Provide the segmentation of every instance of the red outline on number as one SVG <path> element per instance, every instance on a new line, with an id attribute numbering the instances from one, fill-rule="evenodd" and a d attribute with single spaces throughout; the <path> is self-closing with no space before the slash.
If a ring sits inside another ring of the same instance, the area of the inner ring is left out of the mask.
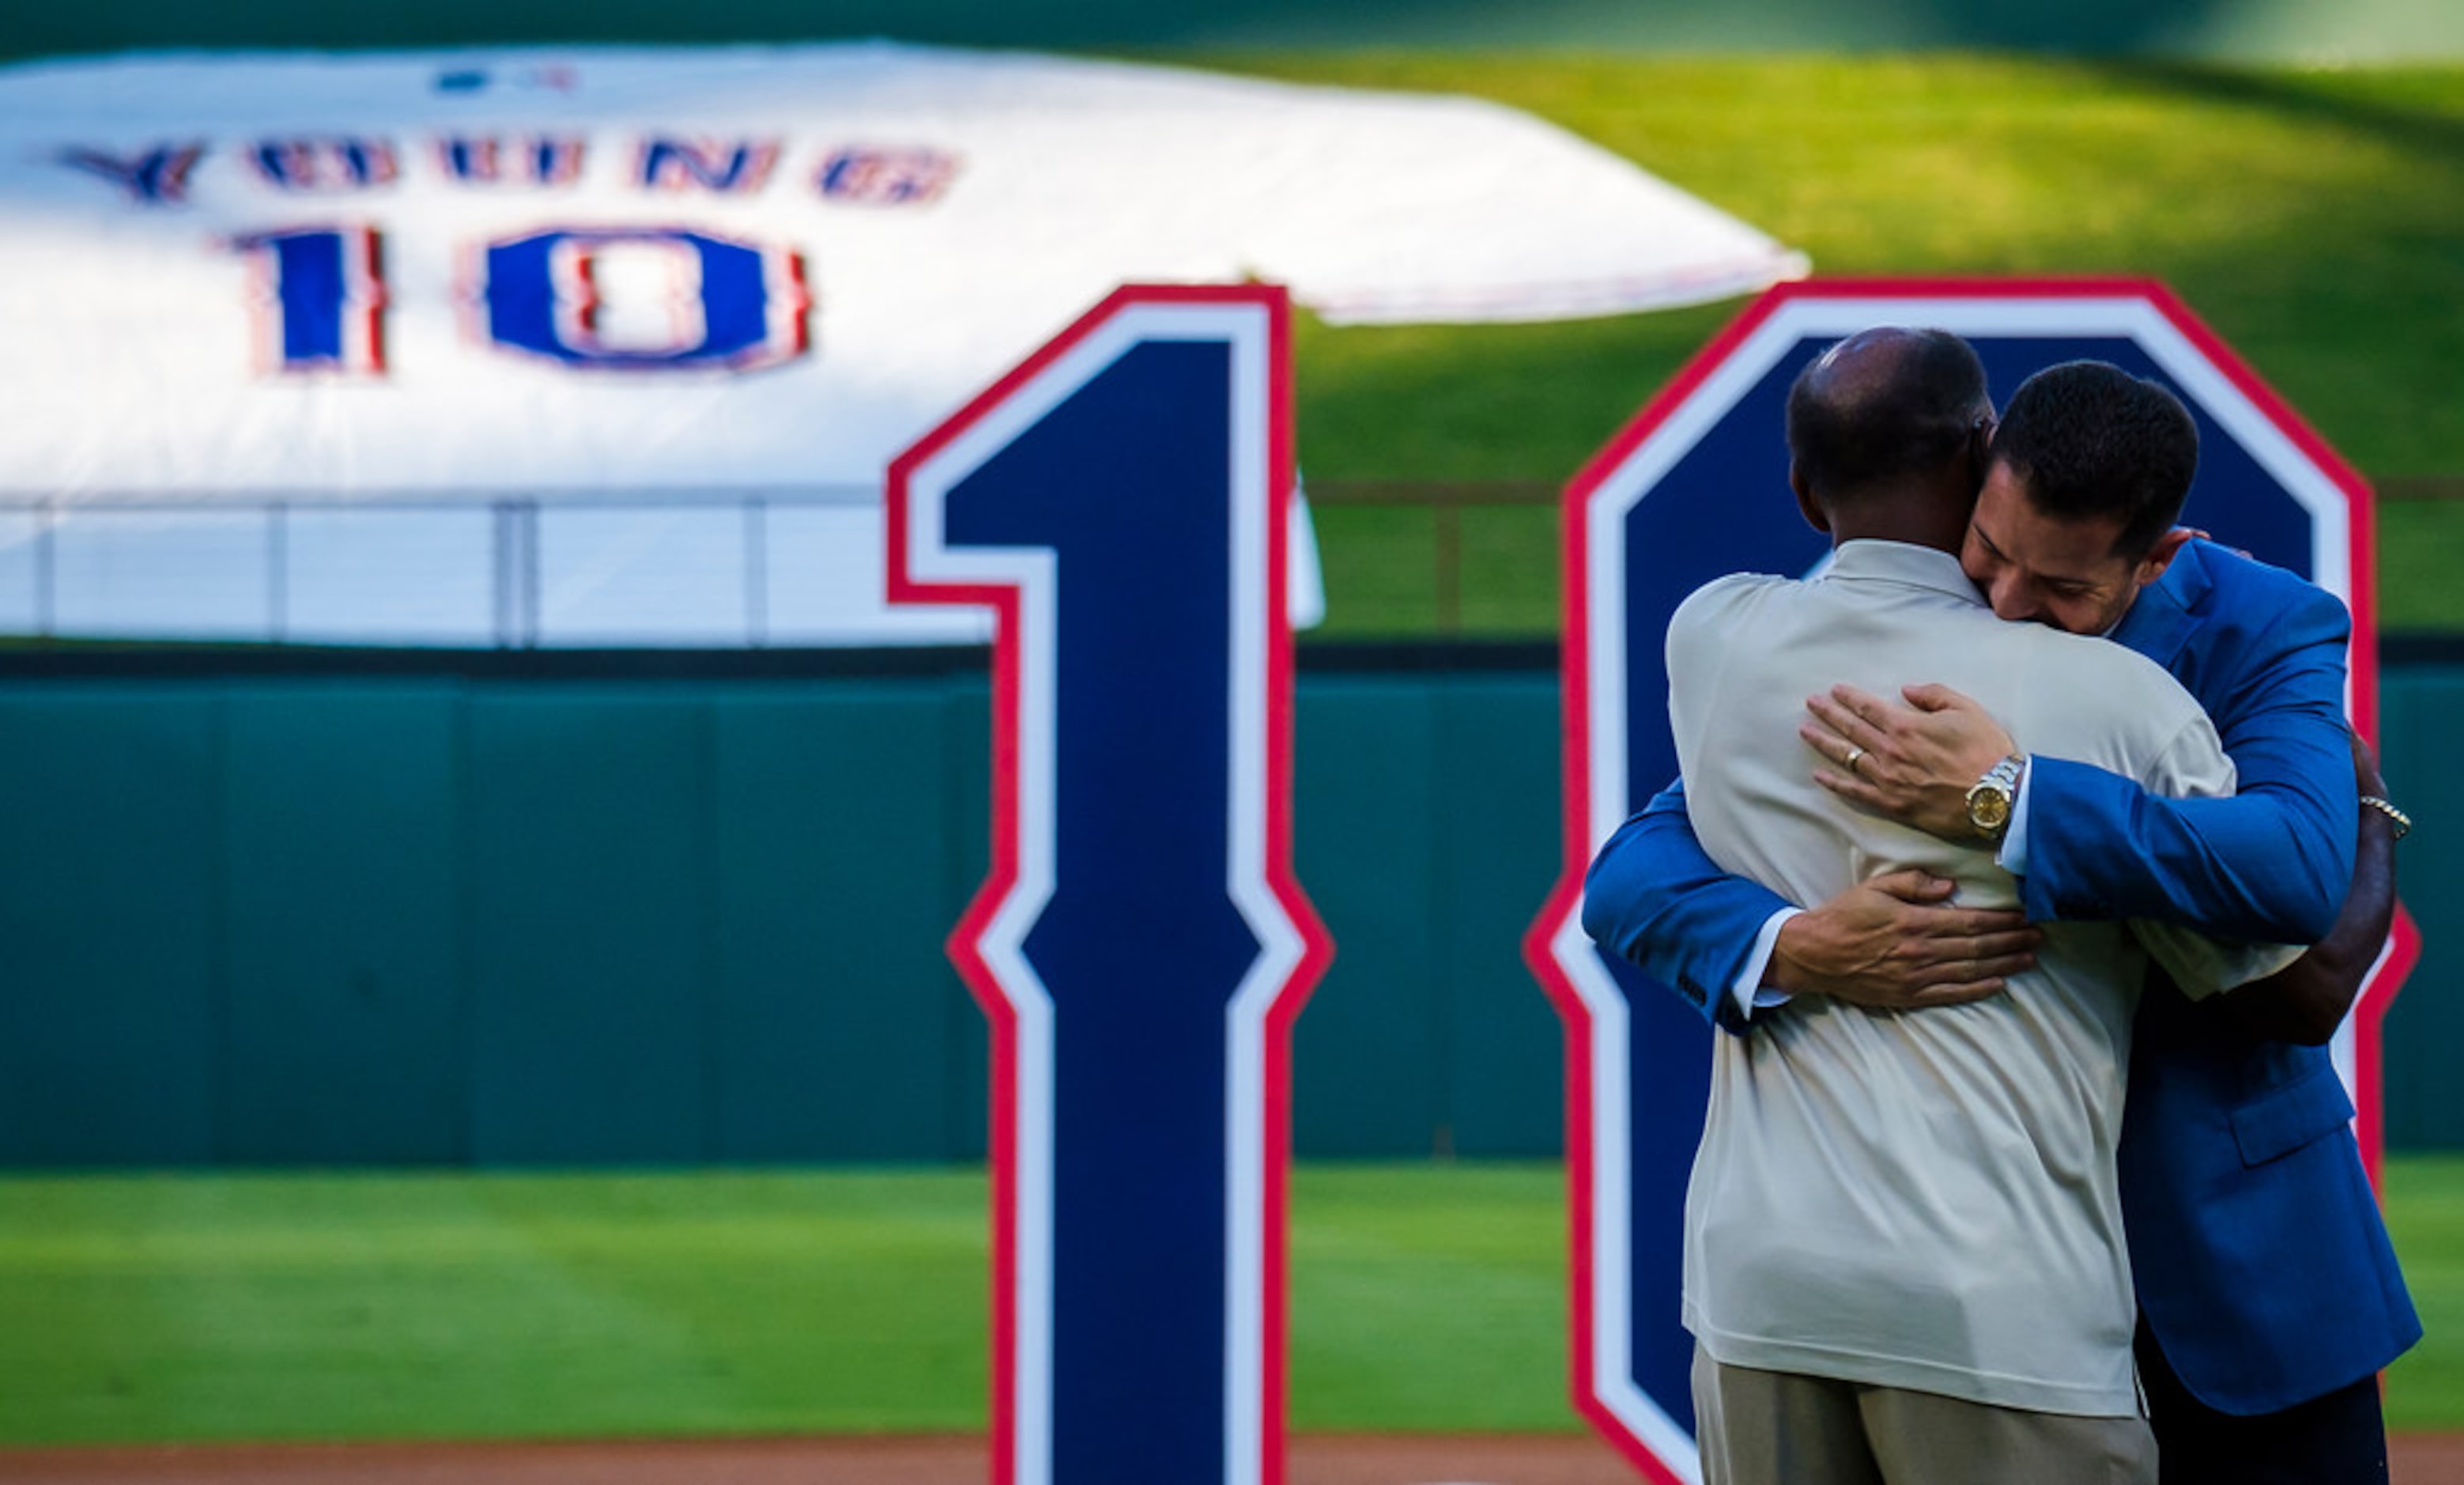
<path id="1" fill-rule="evenodd" d="M 1288 563 L 1292 481 L 1296 473 L 1288 297 L 1282 288 L 1254 285 L 1215 295 L 1264 303 L 1268 315 L 1267 583 L 1266 618 L 1265 875 L 1269 889 L 1302 944 L 1302 952 L 1264 1018 L 1263 1174 L 1261 1453 L 1263 1485 L 1285 1485 L 1288 1379 L 1288 1181 L 1291 1151 L 1291 1029 L 1332 959 L 1333 941 L 1298 881 L 1292 863 L 1293 723 L 1293 659 L 1289 611 Z"/>
<path id="2" fill-rule="evenodd" d="M 1589 857 L 1590 783 L 1587 505 L 1598 489 L 1780 307 L 1795 299 L 2136 299 L 2155 309 L 2346 498 L 2351 599 L 2350 694 L 2355 726 L 2376 741 L 2377 720 L 2374 510 L 2369 486 L 2340 454 L 2168 288 L 2152 279 L 2122 277 L 1923 278 L 1813 278 L 1778 284 L 1753 300 L 1652 398 L 1568 484 L 1559 507 L 1564 568 L 1560 681 L 1563 735 L 1562 873 L 1522 942 L 1527 964 L 1558 1009 L 1566 1029 L 1566 1141 L 1570 1193 L 1572 1391 L 1575 1409 L 1652 1481 L 1676 1485 L 1676 1477 L 1600 1404 L 1592 1364 L 1595 1284 L 1589 1240 L 1595 1154 L 1592 1142 L 1592 1028 L 1578 990 L 1551 952 L 1551 941 L 1577 908 Z M 2381 1178 L 2383 1120 L 2381 1024 L 2419 953 L 2419 930 L 2399 901 L 2388 951 L 2365 983 L 2353 1012 L 2358 1141 L 2372 1184 Z"/>
<path id="3" fill-rule="evenodd" d="M 385 316 L 390 301 L 385 276 L 384 237 L 381 230 L 372 227 L 360 230 L 363 254 L 361 268 L 362 284 L 364 294 L 363 333 L 365 349 L 365 369 L 373 374 L 382 375 L 387 370 Z"/>
<path id="4" fill-rule="evenodd" d="M 892 604 L 980 604 L 998 612 L 993 659 L 992 842 L 987 878 L 945 942 L 945 948 L 991 1025 L 992 1208 L 991 1430 L 993 1485 L 1013 1485 L 1015 1469 L 1016 1099 L 1016 1016 L 979 949 L 982 932 L 1018 882 L 1017 787 L 1019 700 L 1018 588 L 1013 585 L 933 582 L 911 578 L 908 524 L 913 473 L 1119 313 L 1141 304 L 1255 304 L 1268 316 L 1267 561 L 1264 873 L 1267 886 L 1302 944 L 1302 953 L 1264 1018 L 1263 1130 L 1261 1454 L 1264 1485 L 1283 1485 L 1286 1427 L 1290 1028 L 1332 955 L 1332 942 L 1299 885 L 1291 866 L 1292 669 L 1287 581 L 1289 504 L 1293 469 L 1288 295 L 1277 285 L 1131 285 L 1117 290 L 891 461 L 886 485 L 887 596 Z"/>

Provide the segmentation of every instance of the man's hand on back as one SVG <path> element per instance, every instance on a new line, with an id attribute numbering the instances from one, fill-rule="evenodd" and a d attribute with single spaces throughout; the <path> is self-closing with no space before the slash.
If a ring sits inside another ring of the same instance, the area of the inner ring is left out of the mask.
<path id="1" fill-rule="evenodd" d="M 1766 978 L 1772 986 L 1794 994 L 1819 994 L 1877 1008 L 1925 1008 L 1979 1000 L 2003 990 L 2006 977 L 2031 967 L 2042 935 L 2014 911 L 1969 909 L 1949 904 L 1955 883 L 1912 868 L 1875 878 L 1789 920 L 1782 926 Z"/>
<path id="2" fill-rule="evenodd" d="M 1815 770 L 1815 782 L 1864 809 L 1957 844 L 1979 843 L 1968 813 L 1967 793 L 1995 765 L 2017 749 L 2009 734 L 1972 699 L 1944 685 L 1915 685 L 1902 690 L 1907 705 L 1896 704 L 1853 686 L 1841 685 L 1806 700 L 1812 720 L 1800 725 L 1800 736 L 1828 766 Z"/>

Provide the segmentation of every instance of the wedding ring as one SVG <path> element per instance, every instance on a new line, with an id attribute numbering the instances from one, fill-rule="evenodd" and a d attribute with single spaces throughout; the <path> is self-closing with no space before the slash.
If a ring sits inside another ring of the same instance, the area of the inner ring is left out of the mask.
<path id="1" fill-rule="evenodd" d="M 1866 751 L 1860 746 L 1852 744 L 1843 761 L 1845 767 L 1852 773 L 1856 773 L 1859 763 Z"/>

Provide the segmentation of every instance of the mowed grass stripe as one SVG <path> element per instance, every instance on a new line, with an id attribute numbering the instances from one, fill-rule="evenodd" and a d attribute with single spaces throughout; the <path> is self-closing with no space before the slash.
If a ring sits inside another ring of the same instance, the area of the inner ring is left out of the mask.
<path id="1" fill-rule="evenodd" d="M 0 1436 L 15 1441 L 529 1436 L 965 1429 L 980 1423 L 983 1382 L 983 1181 L 974 1175 L 935 1172 L 767 1176 L 182 1176 L 9 1183 L 0 1198 Z"/>
<path id="2" fill-rule="evenodd" d="M 933 1169 L 647 1175 L 180 1175 L 0 1179 L 0 1444 L 194 1440 L 552 1437 L 972 1430 L 984 1421 L 985 1184 L 980 1173 Z M 1578 1427 L 1566 1400 L 1564 1174 L 1554 1164 L 1303 1165 L 1293 1187 L 1292 1422 L 1304 1430 L 1565 1431 Z M 2410 1156 L 2388 1163 L 2389 1214 L 2431 1338 L 2391 1372 L 2388 1415 L 2403 1430 L 2464 1426 L 2464 1158 Z"/>

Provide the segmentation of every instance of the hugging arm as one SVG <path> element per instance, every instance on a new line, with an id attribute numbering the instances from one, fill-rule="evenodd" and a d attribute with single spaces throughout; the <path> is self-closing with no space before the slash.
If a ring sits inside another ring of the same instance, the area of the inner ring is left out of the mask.
<path id="1" fill-rule="evenodd" d="M 2340 918 L 2354 866 L 2354 768 L 2342 709 L 2348 625 L 2341 602 L 2304 584 L 2253 633 L 2231 635 L 2243 663 L 2208 665 L 2237 683 L 2204 693 L 2194 673 L 2186 676 L 2235 766 L 2238 791 L 2177 799 L 2087 763 L 2030 754 L 2020 808 L 2000 859 L 2021 880 L 2022 905 L 2031 920 L 2132 919 L 2172 924 L 2227 939 L 2311 944 L 2328 936 Z M 1807 701 L 1812 718 L 1800 732 L 1825 762 L 1816 780 L 1853 803 L 1954 841 L 1975 839 L 1966 820 L 1965 792 L 2004 752 L 2025 750 L 1972 700 L 1943 686 L 1909 686 L 1898 704 L 1844 685 Z"/>
<path id="2" fill-rule="evenodd" d="M 1653 978 L 1675 989 L 1716 1024 L 1742 1031 L 1747 1013 L 1731 992 L 1746 970 L 1763 928 L 1774 915 L 1790 911 L 1793 905 L 1760 884 L 1724 873 L 1700 846 L 1685 810 L 1682 781 L 1671 785 L 1616 831 L 1587 871 L 1582 911 L 1584 930 L 1608 952 L 1635 964 Z"/>
<path id="3" fill-rule="evenodd" d="M 1599 945 L 1674 988 L 1718 1025 L 1738 1032 L 1749 1026 L 1753 1008 L 1798 994 L 1820 994 L 1877 1008 L 1915 1008 L 1977 1000 L 2003 989 L 2003 977 L 2030 966 L 2039 935 L 2017 913 L 1967 909 L 1949 903 L 1953 883 L 1912 870 L 1864 882 L 1806 912 L 1749 878 L 1727 874 L 1704 852 L 1686 815 L 1682 783 L 1673 784 L 1619 828 L 1598 853 L 1588 874 L 1581 921 Z"/>
<path id="4" fill-rule="evenodd" d="M 2312 600 L 2287 608 L 2257 642 L 2277 654 L 2231 697 L 2203 698 L 2238 776 L 2238 792 L 2228 798 L 2172 800 L 2152 795 L 2127 780 L 2074 761 L 2032 758 L 2022 902 L 2033 919 L 2136 917 L 2163 920 L 2235 938 L 2313 944 L 2331 936 L 2342 919 L 2355 863 L 2355 765 L 2343 709 L 2347 627 L 2341 603 L 2311 589 Z"/>
<path id="5" fill-rule="evenodd" d="M 2239 683 L 2199 695 L 2239 776 L 2237 794 L 2172 799 L 2086 764 L 2032 755 L 2024 823 L 2016 821 L 2002 858 L 2019 875 L 2030 917 L 2114 918 L 2250 941 L 2315 944 L 2289 965 L 2218 998 L 2212 1012 L 2265 1039 L 2318 1044 L 2333 1034 L 2383 946 L 2393 910 L 2393 828 L 2384 815 L 2357 807 L 2357 793 L 2384 794 L 2374 757 L 2343 720 L 2346 618 L 2338 600 L 2304 586 L 2251 634 L 2236 636 L 2246 663 L 2213 667 Z M 2013 742 L 1969 699 L 1938 687 L 1911 687 L 1903 708 L 1844 688 L 1812 700 L 1808 739 L 1832 764 L 1825 784 L 1860 804 L 1930 830 L 1956 810 L 1959 783 Z M 1853 776 L 1838 769 L 1840 752 L 1853 741 L 1867 749 Z M 2200 692 L 2195 669 L 2183 676 Z"/>

